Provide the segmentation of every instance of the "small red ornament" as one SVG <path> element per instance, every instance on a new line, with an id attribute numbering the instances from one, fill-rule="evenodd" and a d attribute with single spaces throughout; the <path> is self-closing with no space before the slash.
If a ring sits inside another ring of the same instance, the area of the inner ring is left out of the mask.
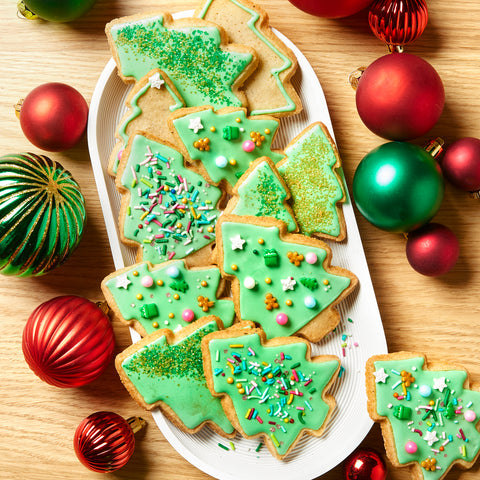
<path id="1" fill-rule="evenodd" d="M 428 21 L 428 13 L 427 6 L 424 0 L 375 0 L 369 8 L 368 20 L 370 27 L 375 36 L 388 45 L 393 50 L 410 43 L 417 39 L 423 33 Z"/>
<path id="2" fill-rule="evenodd" d="M 471 192 L 478 192 L 480 189 L 480 139 L 470 137 L 466 137 L 456 141 L 450 145 L 446 152 L 440 165 L 445 176 L 451 183 L 461 189 Z"/>
<path id="3" fill-rule="evenodd" d="M 142 428 L 147 423 L 141 417 L 132 417 L 126 420 L 114 412 L 97 412 L 84 419 L 78 426 L 74 435 L 74 448 L 79 461 L 90 469 L 96 472 L 107 473 L 117 470 L 125 465 L 131 457 L 135 448 L 135 440 L 134 433 Z"/>
<path id="4" fill-rule="evenodd" d="M 419 57 L 406 53 L 391 53 L 376 60 L 364 71 L 359 80 L 356 92 L 356 103 L 358 112 L 362 120 L 371 131 L 380 136 L 392 140 L 406 140 L 420 137 L 429 131 L 438 120 L 443 110 L 445 98 L 444 88 L 439 75 L 429 63 Z"/>
<path id="5" fill-rule="evenodd" d="M 114 353 L 114 333 L 109 318 L 99 306 L 89 300 L 76 296 L 61 296 L 52 299 L 38 306 L 31 314 L 24 328 L 22 342 L 22 348 L 26 361 L 35 374 L 49 384 L 60 387 L 78 387 L 86 384 L 98 378 L 108 365 Z"/>
<path id="6" fill-rule="evenodd" d="M 288 0 L 298 8 L 310 14 L 327 18 L 337 18 L 346 17 L 354 14 L 365 8 L 370 4 L 372 0 L 338 0 L 334 1 L 330 0 Z"/>
<path id="7" fill-rule="evenodd" d="M 367 448 L 359 448 L 350 455 L 345 462 L 345 480 L 385 480 L 387 472 L 386 466 L 382 458 L 375 450 Z"/>
<path id="8" fill-rule="evenodd" d="M 416 230 L 409 233 L 407 241 L 406 250 L 407 258 L 412 268 L 423 275 L 430 276 L 437 276 L 445 274 L 453 268 L 459 256 L 459 243 L 457 238 L 453 232 L 445 226 L 435 223 L 429 223 Z"/>
<path id="9" fill-rule="evenodd" d="M 71 86 L 61 83 L 46 83 L 32 90 L 18 107 L 21 127 L 28 140 L 37 147 L 44 150 L 54 152 L 67 150 L 77 144 L 85 132 L 88 116 L 88 105 L 80 93 Z"/>

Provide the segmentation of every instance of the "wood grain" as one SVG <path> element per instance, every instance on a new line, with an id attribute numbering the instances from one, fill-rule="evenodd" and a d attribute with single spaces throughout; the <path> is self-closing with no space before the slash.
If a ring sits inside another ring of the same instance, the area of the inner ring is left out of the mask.
<path id="1" fill-rule="evenodd" d="M 38 304 L 56 295 L 77 294 L 95 300 L 101 299 L 100 281 L 114 269 L 89 159 L 86 139 L 66 153 L 49 154 L 72 172 L 82 187 L 88 206 L 88 227 L 79 248 L 68 262 L 49 275 L 36 279 L 0 278 L 0 311 L 2 336 L 0 340 L 1 401 L 0 416 L 0 479 L 93 479 L 101 476 L 84 468 L 76 459 L 72 446 L 73 431 L 84 417 L 96 411 L 110 410 L 124 416 L 143 415 L 150 421 L 146 430 L 138 435 L 135 454 L 127 466 L 111 476 L 120 479 L 203 479 L 211 478 L 190 465 L 169 445 L 151 419 L 131 400 L 112 367 L 96 382 L 80 389 L 66 390 L 50 387 L 36 378 L 25 364 L 21 350 L 21 336 L 26 319 Z M 459 262 L 452 272 L 439 279 L 422 277 L 410 268 L 405 258 L 403 237 L 377 230 L 358 215 L 358 221 L 390 349 L 422 351 L 436 359 L 445 359 L 466 366 L 474 381 L 480 381 L 479 328 L 480 266 L 480 204 L 447 184 L 444 203 L 435 220 L 448 225 L 459 236 L 461 251 Z M 0 86 L 0 155 L 25 151 L 41 153 L 24 138 L 12 106 L 40 83 L 59 81 L 75 86 L 89 102 L 97 80 L 110 55 L 103 30 L 106 22 L 119 16 L 165 8 L 173 12 L 196 7 L 193 1 L 99 0 L 89 13 L 72 24 L 55 24 L 42 21 L 27 21 L 17 17 L 15 1 L 0 3 L 0 71 L 2 75 Z M 383 142 L 364 127 L 356 112 L 354 94 L 347 77 L 357 66 L 367 65 L 388 51 L 369 31 L 365 11 L 346 19 L 330 20 L 312 17 L 296 9 L 286 0 L 258 0 L 269 13 L 272 23 L 301 49 L 313 66 L 324 89 L 349 187 L 356 167 L 365 154 Z M 421 145 L 431 137 L 442 136 L 448 144 L 462 136 L 480 136 L 480 46 L 478 30 L 480 3 L 473 0 L 458 2 L 437 0 L 429 2 L 430 18 L 425 34 L 407 50 L 424 58 L 435 67 L 443 79 L 446 91 L 446 108 L 439 122 L 429 135 L 414 142 Z M 116 350 L 121 351 L 131 342 L 128 331 L 115 321 Z M 455 468 L 446 479 L 472 480 L 480 476 L 480 463 L 466 473 Z M 379 429 L 376 425 L 363 443 L 384 452 Z M 390 469 L 389 480 L 406 480 L 411 477 L 406 469 Z M 330 480 L 343 478 L 340 466 L 321 478 Z"/>

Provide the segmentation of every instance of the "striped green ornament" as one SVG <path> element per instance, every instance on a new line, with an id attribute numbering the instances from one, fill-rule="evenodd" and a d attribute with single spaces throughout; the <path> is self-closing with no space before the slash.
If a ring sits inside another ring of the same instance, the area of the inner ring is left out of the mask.
<path id="1" fill-rule="evenodd" d="M 63 263 L 78 245 L 83 234 L 86 218 L 85 202 L 78 185 L 70 173 L 58 163 L 45 156 L 28 153 L 6 155 L 0 158 L 0 273 L 6 275 L 15 275 L 24 277 L 42 275 Z"/>

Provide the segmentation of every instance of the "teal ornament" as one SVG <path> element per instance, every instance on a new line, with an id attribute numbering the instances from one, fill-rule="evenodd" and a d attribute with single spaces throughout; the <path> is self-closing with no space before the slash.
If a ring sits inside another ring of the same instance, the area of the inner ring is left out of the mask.
<path id="1" fill-rule="evenodd" d="M 70 173 L 59 164 L 45 156 L 24 153 L 0 156 L 0 273 L 25 277 L 45 274 L 65 261 L 78 245 L 83 234 L 86 218 L 85 204 L 79 186 Z"/>
<path id="2" fill-rule="evenodd" d="M 444 181 L 440 168 L 431 153 L 418 146 L 404 142 L 391 142 L 382 145 L 373 150 L 362 159 L 355 173 L 353 181 L 353 196 L 359 211 L 370 223 L 383 230 L 400 233 L 405 233 L 418 228 L 426 223 L 436 214 L 442 202 L 444 193 Z"/>
<path id="3" fill-rule="evenodd" d="M 39 17 L 45 20 L 55 22 L 69 22 L 83 15 L 92 7 L 96 0 L 22 0 L 18 2 L 18 11 L 24 16 L 29 19 Z"/>

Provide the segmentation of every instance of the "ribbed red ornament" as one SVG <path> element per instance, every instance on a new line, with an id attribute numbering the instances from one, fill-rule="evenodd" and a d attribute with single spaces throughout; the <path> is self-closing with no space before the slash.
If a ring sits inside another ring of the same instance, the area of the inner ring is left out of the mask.
<path id="1" fill-rule="evenodd" d="M 391 49 L 411 43 L 415 40 L 423 33 L 428 21 L 428 13 L 427 6 L 424 0 L 375 0 L 369 8 L 368 20 L 371 29 L 377 38 L 389 45 Z"/>
<path id="2" fill-rule="evenodd" d="M 25 359 L 33 372 L 46 382 L 52 385 L 60 387 L 78 387 L 86 384 L 98 378 L 108 365 L 114 353 L 114 335 L 110 320 L 103 310 L 94 303 L 84 298 L 76 296 L 60 296 L 52 299 L 38 306 L 30 316 L 23 330 L 22 347 Z"/>
<path id="3" fill-rule="evenodd" d="M 74 435 L 74 448 L 77 456 L 81 463 L 93 471 L 105 473 L 117 470 L 125 465 L 131 457 L 135 448 L 135 443 L 134 432 L 128 421 L 115 413 L 102 411 L 93 414 L 84 419 L 78 426 Z M 141 426 L 146 422 L 138 417 L 133 417 L 131 420 L 144 422 Z"/>

